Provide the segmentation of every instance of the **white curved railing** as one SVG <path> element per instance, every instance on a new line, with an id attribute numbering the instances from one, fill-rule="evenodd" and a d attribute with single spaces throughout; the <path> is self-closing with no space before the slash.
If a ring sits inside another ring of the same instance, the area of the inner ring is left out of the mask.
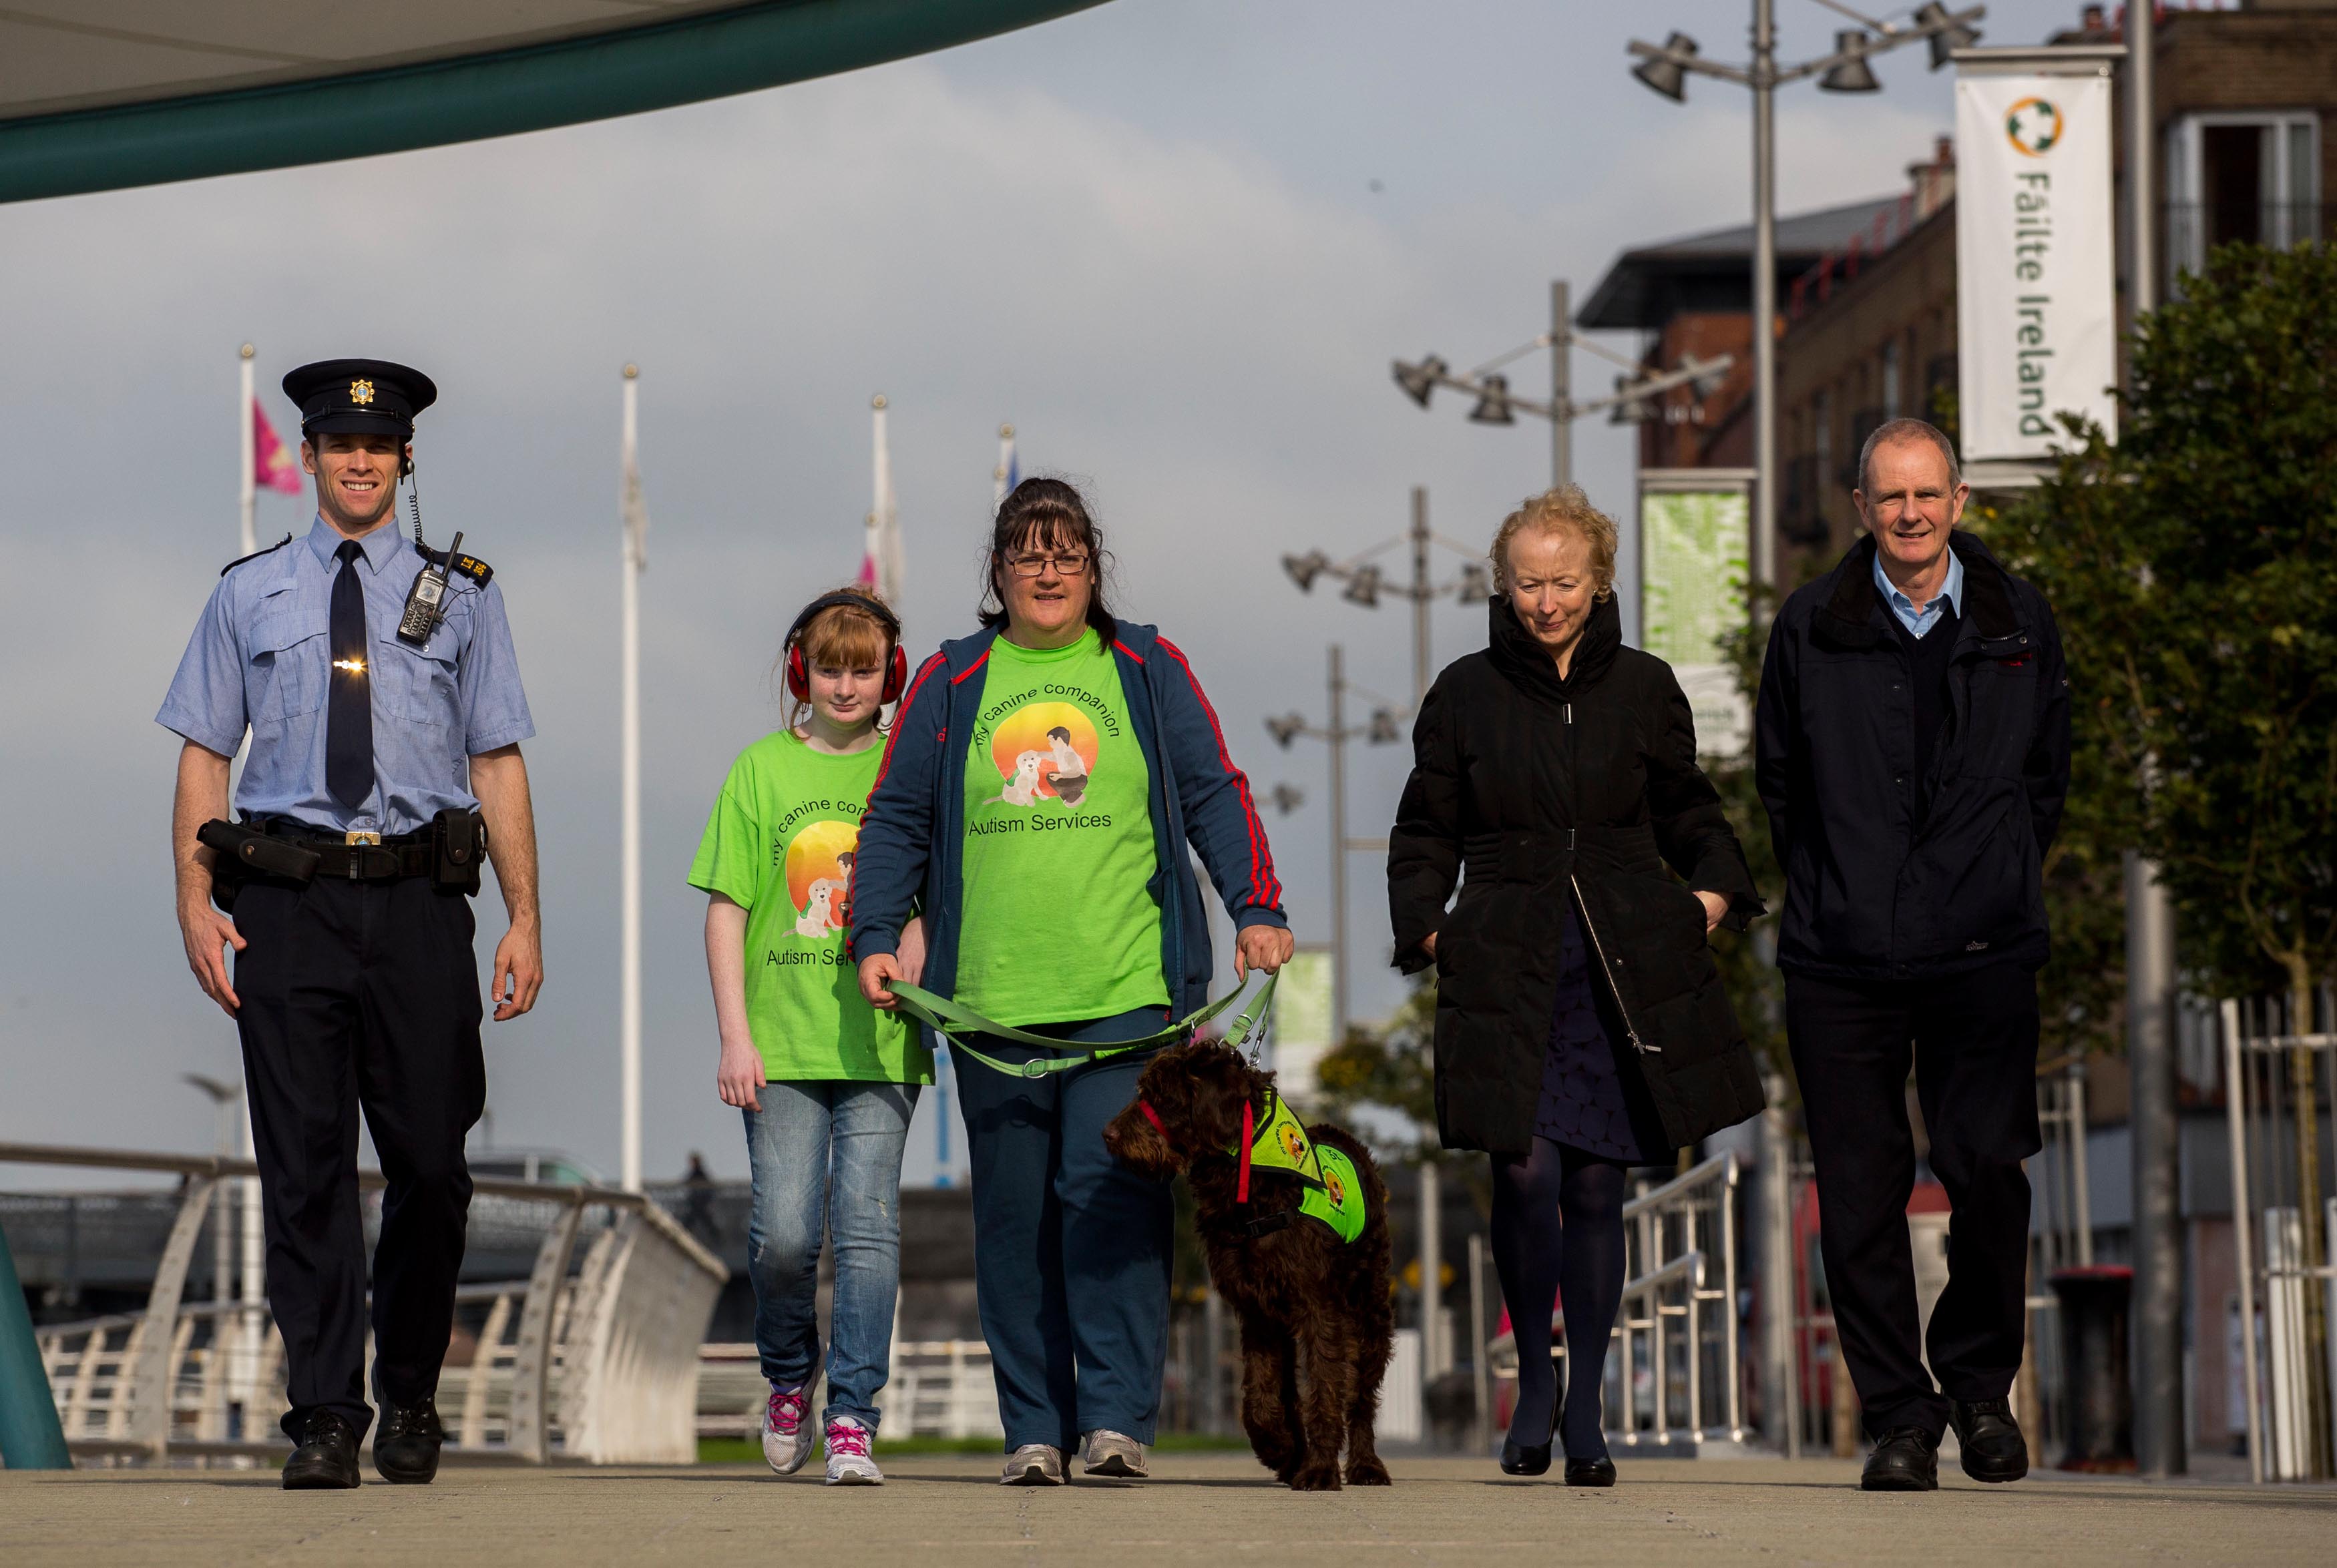
<path id="1" fill-rule="evenodd" d="M 696 1458 L 699 1348 L 729 1270 L 704 1245 L 643 1195 L 604 1187 L 474 1177 L 475 1194 L 537 1206 L 547 1218 L 527 1281 L 463 1288 L 457 1300 L 488 1303 L 486 1320 L 466 1361 L 443 1373 L 438 1400 L 452 1446 L 539 1464 L 557 1456 L 593 1463 L 690 1463 Z M 158 1261 L 145 1311 L 41 1327 L 36 1337 L 68 1442 L 77 1455 L 158 1461 L 177 1456 L 280 1456 L 285 1443 L 272 1432 L 283 1402 L 282 1342 L 260 1301 L 183 1302 L 185 1281 L 219 1182 L 257 1174 L 251 1163 L 230 1158 L 0 1143 L 0 1162 L 173 1174 L 185 1178 L 175 1219 Z M 594 1222 L 580 1263 L 575 1254 L 589 1215 Z M 360 1184 L 378 1188 L 383 1178 L 367 1171 Z"/>

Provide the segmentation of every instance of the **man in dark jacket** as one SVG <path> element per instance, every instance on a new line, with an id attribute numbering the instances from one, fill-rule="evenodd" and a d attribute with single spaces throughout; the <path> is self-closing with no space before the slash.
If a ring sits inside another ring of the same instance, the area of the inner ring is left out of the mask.
<path id="1" fill-rule="evenodd" d="M 1928 1490 L 1936 1485 L 1936 1450 L 1952 1421 L 1967 1475 L 1989 1482 L 2026 1475 L 2026 1446 L 2006 1398 L 2021 1360 L 2030 1191 L 2020 1163 L 2041 1147 L 2033 1088 L 2039 1024 L 2034 973 L 2048 953 L 2039 863 L 2057 829 L 2069 778 L 2067 677 L 2051 609 L 1958 524 L 1968 495 L 1947 438 L 1920 420 L 1885 423 L 1864 444 L 1855 500 L 1868 533 L 1832 571 L 1792 594 L 1772 628 L 1756 712 L 1757 779 L 1787 884 L 1777 959 L 1786 977 L 1787 1027 L 1815 1163 L 1824 1263 L 1843 1352 L 1877 1446 L 1863 1473 L 1867 1490 Z M 1930 1373 L 1921 1359 L 1910 1234 L 1904 1216 L 1915 1170 L 1904 1090 L 1912 1062 L 1933 1169 L 1953 1205 L 1948 1283 L 1929 1322 Z"/>

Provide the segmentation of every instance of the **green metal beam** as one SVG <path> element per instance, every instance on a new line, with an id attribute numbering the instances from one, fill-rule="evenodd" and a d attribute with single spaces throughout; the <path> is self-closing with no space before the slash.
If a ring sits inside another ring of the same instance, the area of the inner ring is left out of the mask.
<path id="1" fill-rule="evenodd" d="M 496 54 L 161 102 L 0 122 L 0 202 L 18 201 L 353 158 L 557 127 L 754 91 L 946 48 L 1088 8 L 1101 0 L 768 0 L 731 10 Z"/>

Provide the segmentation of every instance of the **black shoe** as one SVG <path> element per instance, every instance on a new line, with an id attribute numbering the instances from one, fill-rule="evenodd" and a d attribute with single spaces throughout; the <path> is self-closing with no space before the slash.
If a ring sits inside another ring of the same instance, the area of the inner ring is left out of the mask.
<path id="1" fill-rule="evenodd" d="M 425 1398 L 414 1406 L 386 1406 L 376 1437 L 374 1454 L 375 1466 L 384 1480 L 396 1484 L 425 1485 L 434 1479 L 445 1436 L 433 1399 Z"/>
<path id="2" fill-rule="evenodd" d="M 1960 1441 L 1961 1467 L 1969 1477 L 1985 1483 L 2007 1483 L 2024 1478 L 2029 1469 L 2027 1443 L 2006 1399 L 1972 1402 L 1952 1401 L 1951 1420 Z"/>
<path id="3" fill-rule="evenodd" d="M 1610 1456 L 1603 1455 L 1594 1459 L 1569 1459 L 1564 1471 L 1564 1482 L 1568 1486 L 1589 1487 L 1613 1487 L 1617 1483 L 1617 1469 Z"/>
<path id="4" fill-rule="evenodd" d="M 284 1489 L 343 1489 L 358 1487 L 357 1437 L 345 1419 L 330 1411 L 320 1411 L 311 1414 L 303 1428 L 300 1439 L 282 1472 L 281 1485 Z"/>
<path id="5" fill-rule="evenodd" d="M 1938 1438 L 1920 1428 L 1905 1427 L 1886 1431 L 1866 1461 L 1860 1487 L 1867 1491 L 1931 1491 L 1937 1489 L 1937 1460 Z"/>
<path id="6" fill-rule="evenodd" d="M 1499 1461 L 1500 1467 L 1504 1474 L 1524 1476 L 1539 1476 L 1547 1473 L 1551 1466 L 1558 1420 L 1558 1405 L 1554 1402 L 1550 1426 L 1550 1438 L 1539 1446 L 1521 1445 L 1505 1437 Z"/>

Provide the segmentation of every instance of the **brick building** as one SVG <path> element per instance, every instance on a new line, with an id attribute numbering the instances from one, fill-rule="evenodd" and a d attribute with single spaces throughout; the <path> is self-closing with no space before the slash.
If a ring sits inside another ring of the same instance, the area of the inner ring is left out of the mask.
<path id="1" fill-rule="evenodd" d="M 2162 10 L 2155 50 L 2158 290 L 2165 298 L 2215 246 L 2235 240 L 2285 246 L 2327 238 L 2337 206 L 2337 161 L 2331 160 L 2324 123 L 2337 113 L 2337 0 L 2280 0 L 2225 10 Z M 1878 423 L 1903 414 L 1951 424 L 1956 378 L 1956 262 L 1952 197 L 1851 277 L 1840 253 L 1797 279 L 1785 301 L 1780 356 L 1780 579 L 1789 584 L 1846 549 L 1857 528 L 1849 497 L 1859 444 Z M 2091 5 L 2052 44 L 2111 44 L 2122 42 L 2123 16 Z M 2123 93 L 2116 109 L 2117 203 L 2127 209 Z M 2127 260 L 2120 247 L 2120 310 L 2125 311 Z M 1952 170 L 1933 182 L 1952 190 Z M 1943 139 L 1936 165 L 1952 156 Z"/>
<path id="2" fill-rule="evenodd" d="M 1859 444 L 1882 420 L 1906 414 L 1951 423 L 1957 370 L 1953 151 L 1944 137 L 1898 193 L 1779 219 L 1779 579 L 1789 586 L 1848 547 L 1857 526 L 1849 498 Z M 2234 239 L 2285 246 L 2330 237 L 2337 209 L 2337 170 L 2327 125 L 2337 113 L 2337 0 L 2244 0 L 2234 9 L 2161 9 L 2156 45 L 2157 250 L 2162 298 L 2215 246 Z M 1750 228 L 1733 228 L 1631 250 L 1619 257 L 1576 318 L 1581 327 L 1639 329 L 1650 368 L 1676 364 L 1682 353 L 1737 355 L 1736 369 L 1713 397 L 1699 400 L 1688 387 L 1670 393 L 1641 427 L 1639 462 L 1646 467 L 1734 467 L 1750 463 Z M 2051 44 L 2121 44 L 2124 16 L 2112 7 L 2084 5 Z M 2117 109 L 2119 209 L 2126 204 L 2123 101 Z"/>

